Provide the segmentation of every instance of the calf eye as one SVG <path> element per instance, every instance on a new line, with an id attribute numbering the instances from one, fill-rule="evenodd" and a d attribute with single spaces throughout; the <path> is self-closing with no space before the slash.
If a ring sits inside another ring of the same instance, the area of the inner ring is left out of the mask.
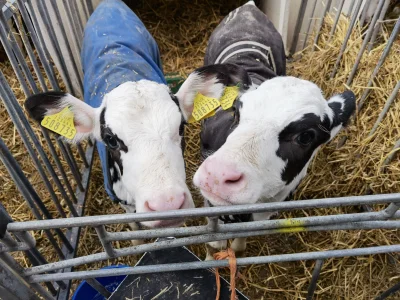
<path id="1" fill-rule="evenodd" d="M 112 135 L 107 134 L 104 139 L 105 142 L 107 146 L 111 149 L 115 149 L 119 147 L 119 143 L 117 139 Z"/>
<path id="2" fill-rule="evenodd" d="M 309 130 L 302 133 L 296 137 L 296 142 L 301 145 L 306 146 L 310 144 L 313 140 L 315 138 L 315 134 L 313 131 Z"/>

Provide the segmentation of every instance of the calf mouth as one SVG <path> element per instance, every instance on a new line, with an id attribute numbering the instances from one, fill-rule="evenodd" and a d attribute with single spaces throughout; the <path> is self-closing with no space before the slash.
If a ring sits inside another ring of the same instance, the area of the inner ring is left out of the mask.
<path id="1" fill-rule="evenodd" d="M 211 192 L 200 188 L 200 190 L 202 194 L 207 200 L 210 203 L 214 206 L 222 206 L 235 205 L 235 204 L 226 199 L 222 198 L 222 197 Z"/>

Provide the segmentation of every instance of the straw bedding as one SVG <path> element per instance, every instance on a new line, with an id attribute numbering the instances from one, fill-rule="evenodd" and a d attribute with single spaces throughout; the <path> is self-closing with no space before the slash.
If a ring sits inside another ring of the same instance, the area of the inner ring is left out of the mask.
<path id="1" fill-rule="evenodd" d="M 362 195 L 369 189 L 374 193 L 391 193 L 400 191 L 400 164 L 397 158 L 383 170 L 379 167 L 392 149 L 395 142 L 400 136 L 400 104 L 396 100 L 374 135 L 367 137 L 391 91 L 400 77 L 400 66 L 398 62 L 400 44 L 397 39 L 389 56 L 379 72 L 364 107 L 350 126 L 328 145 L 322 148 L 309 168 L 309 173 L 298 189 L 294 199 L 305 199 Z M 159 44 L 165 72 L 180 72 L 183 76 L 202 64 L 208 36 L 225 15 L 244 1 L 231 1 L 227 4 L 219 1 L 183 1 L 153 0 L 144 2 L 135 10 L 144 22 Z M 316 292 L 316 299 L 371 299 L 400 280 L 399 255 L 392 254 L 325 260 Z M 332 20 L 328 15 L 325 21 L 317 49 L 313 52 L 308 48 L 295 56 L 295 60 L 288 65 L 288 74 L 313 81 L 321 87 L 326 98 L 344 90 L 346 81 L 362 43 L 362 30 L 358 27 L 352 35 L 335 79 L 328 79 L 333 67 L 349 23 L 348 19 L 342 16 L 332 40 L 328 41 Z M 254 256 L 396 244 L 400 244 L 400 234 L 394 230 L 372 230 L 366 231 L 312 232 L 274 235 L 249 239 L 246 256 Z M 239 270 L 242 275 L 237 281 L 237 286 L 252 299 L 305 299 L 314 261 L 248 266 Z M 1 103 L 0 108 L 0 135 L 6 142 L 40 195 L 52 212 L 58 217 L 54 206 L 42 187 L 41 180 L 26 153 L 25 149 Z M 86 215 L 122 213 L 121 209 L 109 200 L 104 190 L 100 165 L 96 156 L 92 175 Z M 0 165 L 0 199 L 17 222 L 34 218 L 11 180 L 7 178 L 5 168 Z M 380 56 L 390 33 L 387 28 L 393 24 L 384 27 L 382 37 L 372 51 L 364 54 L 351 88 L 359 98 L 364 91 L 370 75 Z M 199 125 L 192 125 L 186 128 L 187 147 L 185 152 L 188 180 L 197 206 L 202 206 L 202 199 L 191 183 L 192 176 L 200 163 L 199 152 Z M 78 255 L 94 254 L 103 250 L 92 228 L 83 228 Z M 283 214 L 277 217 L 296 217 L 361 211 L 358 207 L 346 208 L 309 210 Z M 0 64 L 20 103 L 25 99 L 9 63 Z M 57 261 L 56 257 L 42 232 L 35 232 L 39 248 L 49 261 Z M 133 256 L 80 267 L 76 269 L 95 269 L 115 262 L 133 265 L 138 258 Z M 190 247 L 202 258 L 206 257 L 204 245 Z M 108 230 L 128 230 L 126 225 L 113 225 Z M 347 142 L 337 150 L 338 141 L 344 136 L 348 136 Z M 127 246 L 129 242 L 115 243 L 116 248 Z M 22 255 L 16 255 L 24 265 L 28 265 Z M 190 226 L 205 220 L 197 220 L 186 223 Z M 390 299 L 398 299 L 399 293 Z"/>

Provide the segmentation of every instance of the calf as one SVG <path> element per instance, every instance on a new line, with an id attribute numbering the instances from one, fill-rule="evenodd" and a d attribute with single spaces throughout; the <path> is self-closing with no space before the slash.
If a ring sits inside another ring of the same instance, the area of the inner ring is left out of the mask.
<path id="1" fill-rule="evenodd" d="M 204 160 L 194 176 L 193 182 L 200 190 L 208 205 L 215 206 L 276 202 L 286 200 L 295 189 L 306 174 L 308 165 L 322 144 L 331 140 L 348 121 L 355 108 L 355 95 L 349 91 L 337 95 L 326 101 L 317 85 L 308 81 L 286 76 L 284 47 L 281 37 L 267 17 L 252 2 L 233 10 L 212 33 L 207 47 L 204 66 L 194 71 L 185 82 L 177 94 L 186 119 L 192 114 L 195 94 L 199 93 L 205 96 L 219 99 L 227 86 L 238 86 L 238 95 L 232 107 L 225 110 L 219 107 L 214 116 L 202 120 L 201 145 L 201 153 Z M 255 213 L 250 215 L 224 216 L 220 218 L 223 222 L 235 222 L 268 219 L 272 213 Z M 245 239 L 236 239 L 231 246 L 235 251 L 245 251 Z M 226 248 L 226 241 L 210 243 L 211 248 Z"/>
<path id="2" fill-rule="evenodd" d="M 101 161 L 106 189 L 111 198 L 120 203 L 127 212 L 149 212 L 182 209 L 195 207 L 185 181 L 185 172 L 181 144 L 182 115 L 175 96 L 171 94 L 163 76 L 157 44 L 138 17 L 120 0 L 107 0 L 102 2 L 91 16 L 85 29 L 82 53 L 82 59 L 84 74 L 84 102 L 68 94 L 60 92 L 49 92 L 28 97 L 25 106 L 35 120 L 41 121 L 46 115 L 51 115 L 69 107 L 74 115 L 74 123 L 77 133 L 71 142 L 78 142 L 88 137 L 95 138 Z M 150 227 L 160 227 L 178 225 L 177 221 L 146 221 L 139 224 Z M 132 228 L 136 229 L 138 224 L 131 224 Z"/>

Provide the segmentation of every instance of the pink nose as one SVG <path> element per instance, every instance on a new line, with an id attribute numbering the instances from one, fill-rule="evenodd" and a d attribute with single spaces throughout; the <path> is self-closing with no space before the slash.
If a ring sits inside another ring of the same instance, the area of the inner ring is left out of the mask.
<path id="1" fill-rule="evenodd" d="M 164 211 L 181 209 L 184 206 L 186 198 L 186 193 L 182 191 L 169 191 L 171 192 L 166 192 L 162 194 L 156 194 L 150 197 L 145 203 L 145 207 L 147 207 L 149 211 Z"/>
<path id="2" fill-rule="evenodd" d="M 246 184 L 246 181 L 243 173 L 237 170 L 234 164 L 217 161 L 212 158 L 208 158 L 204 163 L 202 172 L 200 172 L 199 176 L 194 176 L 196 177 L 194 183 L 201 188 L 216 195 L 224 198 L 230 196 L 230 195 L 243 189 Z"/>

